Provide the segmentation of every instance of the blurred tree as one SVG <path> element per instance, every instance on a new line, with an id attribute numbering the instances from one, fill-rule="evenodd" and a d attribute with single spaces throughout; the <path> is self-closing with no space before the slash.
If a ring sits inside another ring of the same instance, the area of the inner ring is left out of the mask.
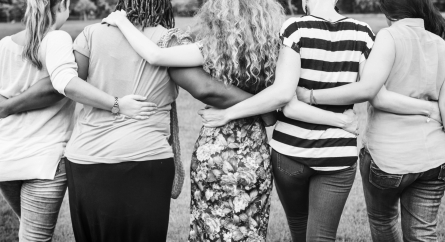
<path id="1" fill-rule="evenodd" d="M 89 0 L 78 0 L 76 4 L 75 5 L 73 10 L 79 13 L 83 16 L 83 20 L 85 21 L 88 19 L 88 15 L 90 15 L 90 13 L 94 13 L 94 12 L 97 8 L 95 4 Z"/>

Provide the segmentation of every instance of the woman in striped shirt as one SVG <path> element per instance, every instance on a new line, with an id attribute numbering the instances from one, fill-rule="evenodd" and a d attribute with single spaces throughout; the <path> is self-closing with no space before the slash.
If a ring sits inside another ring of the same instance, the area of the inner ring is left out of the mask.
<path id="1" fill-rule="evenodd" d="M 303 1 L 303 7 L 308 15 L 301 18 L 292 18 L 285 22 L 280 34 L 284 46 L 281 51 L 277 66 L 275 84 L 253 97 L 226 110 L 208 110 L 202 113 L 205 126 L 215 127 L 234 119 L 266 112 L 285 106 L 280 113 L 271 144 L 274 150 L 272 154 L 272 162 L 277 191 L 286 213 L 293 241 L 335 241 L 336 234 L 342 211 L 356 175 L 357 147 L 356 130 L 351 130 L 351 124 L 342 120 L 341 114 L 353 108 L 353 104 L 341 105 L 328 104 L 324 105 L 308 105 L 299 101 L 295 95 L 297 86 L 315 90 L 324 89 L 347 85 L 356 82 L 373 46 L 374 35 L 367 24 L 342 16 L 335 11 L 335 1 L 317 0 Z M 416 110 L 418 106 L 435 108 L 438 117 L 438 107 L 434 104 L 409 98 L 392 92 L 385 91 L 381 94 L 391 102 L 385 103 L 387 108 L 396 112 L 399 106 Z"/>

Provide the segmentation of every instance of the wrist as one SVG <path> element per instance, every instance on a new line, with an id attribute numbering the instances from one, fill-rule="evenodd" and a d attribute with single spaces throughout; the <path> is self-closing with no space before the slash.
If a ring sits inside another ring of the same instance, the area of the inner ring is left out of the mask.
<path id="1" fill-rule="evenodd" d="M 344 128 L 350 123 L 350 120 L 348 116 L 343 114 L 338 113 L 334 113 L 334 114 L 336 117 L 336 124 L 335 126 L 343 129 Z"/>
<path id="2" fill-rule="evenodd" d="M 426 103 L 428 104 L 426 109 L 424 110 L 423 111 L 423 115 L 429 117 L 433 114 L 433 111 L 435 107 L 434 106 L 435 104 L 433 102 L 429 101 Z"/>

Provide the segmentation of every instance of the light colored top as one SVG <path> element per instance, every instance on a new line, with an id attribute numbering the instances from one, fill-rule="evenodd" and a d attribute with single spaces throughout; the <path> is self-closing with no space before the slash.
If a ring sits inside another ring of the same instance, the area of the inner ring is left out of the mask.
<path id="1" fill-rule="evenodd" d="M 117 97 L 121 97 L 131 94 L 146 96 L 148 102 L 152 102 L 158 105 L 157 112 L 148 119 L 141 121 L 113 115 L 110 111 L 97 109 L 90 106 L 84 105 L 78 116 L 72 137 L 68 144 L 65 154 L 70 161 L 81 164 L 116 163 L 131 161 L 142 161 L 164 159 L 173 157 L 173 152 L 168 140 L 170 133 L 170 116 L 171 104 L 176 98 L 178 94 L 178 87 L 170 78 L 165 67 L 152 66 L 136 53 L 118 28 L 95 24 L 86 27 L 76 39 L 74 45 L 74 50 L 89 58 L 88 82 L 103 91 Z M 154 28 L 145 28 L 144 34 L 156 43 L 169 31 L 161 26 Z"/>
<path id="2" fill-rule="evenodd" d="M 301 75 L 297 86 L 315 90 L 331 88 L 350 84 L 357 81 L 360 63 L 367 59 L 374 42 L 374 35 L 368 24 L 349 18 L 345 18 L 335 22 L 331 22 L 315 16 L 306 16 L 299 18 L 291 18 L 284 23 L 280 33 L 280 37 L 284 45 L 291 48 L 301 55 Z M 295 161 L 306 165 L 315 170 L 326 171 L 341 170 L 355 164 L 358 158 L 357 149 L 357 140 L 356 136 L 342 129 L 332 126 L 309 123 L 288 118 L 280 112 L 270 145 L 278 152 L 287 156 Z M 341 113 L 348 109 L 352 109 L 354 105 L 315 105 L 321 109 Z"/>
<path id="3" fill-rule="evenodd" d="M 65 98 L 48 108 L 13 115 L 0 120 L 0 181 L 39 179 L 54 179 L 57 167 L 72 131 L 72 118 L 74 111 L 74 103 Z M 74 61 L 74 56 L 72 52 L 72 38 L 64 31 L 52 31 L 45 36 L 39 50 L 40 59 L 43 66 L 42 70 L 38 70 L 31 62 L 22 58 L 22 52 L 24 47 L 15 43 L 9 35 L 0 41 L 0 95 L 11 98 L 20 94 L 39 81 L 46 78 L 50 78 L 59 90 L 63 90 L 68 82 L 77 75 L 77 65 Z"/>
<path id="4" fill-rule="evenodd" d="M 435 121 L 426 122 L 426 117 L 419 115 L 401 115 L 385 112 L 370 106 L 368 129 L 366 134 L 367 138 L 367 146 L 375 162 L 383 171 L 393 174 L 402 174 L 423 172 L 439 166 L 445 163 L 445 134 L 442 130 L 442 125 Z M 385 84 L 388 90 L 402 94 L 410 97 L 427 100 L 438 100 L 440 90 L 445 80 L 445 41 L 438 36 L 425 30 L 423 19 L 404 19 L 398 21 L 388 28 L 381 30 L 389 32 L 395 41 L 396 57 L 391 73 Z"/>

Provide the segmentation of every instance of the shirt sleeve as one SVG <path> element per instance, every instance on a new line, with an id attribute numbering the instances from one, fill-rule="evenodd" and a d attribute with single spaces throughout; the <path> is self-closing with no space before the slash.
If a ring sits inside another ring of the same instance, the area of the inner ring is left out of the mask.
<path id="1" fill-rule="evenodd" d="M 285 22 L 282 27 L 279 35 L 283 45 L 289 47 L 298 53 L 300 53 L 300 46 L 301 30 L 299 30 L 298 23 L 295 18 L 291 18 L 286 21 Z"/>
<path id="2" fill-rule="evenodd" d="M 89 58 L 90 56 L 90 49 L 88 44 L 87 35 L 87 28 L 85 28 L 77 37 L 75 40 L 73 45 L 73 49 L 83 55 Z"/>
<path id="3" fill-rule="evenodd" d="M 360 59 L 360 63 L 361 63 L 367 60 L 370 54 L 374 44 L 375 39 L 375 35 L 370 26 L 366 24 L 366 28 L 365 41 L 364 39 L 365 44 L 362 50 L 361 58 Z"/>
<path id="4" fill-rule="evenodd" d="M 78 77 L 77 69 L 78 67 L 73 53 L 73 49 L 71 36 L 67 33 L 63 31 L 55 31 L 50 33 L 47 45 L 45 63 L 51 79 L 54 88 L 61 94 L 65 95 L 65 89 L 68 84 L 74 77 Z"/>

